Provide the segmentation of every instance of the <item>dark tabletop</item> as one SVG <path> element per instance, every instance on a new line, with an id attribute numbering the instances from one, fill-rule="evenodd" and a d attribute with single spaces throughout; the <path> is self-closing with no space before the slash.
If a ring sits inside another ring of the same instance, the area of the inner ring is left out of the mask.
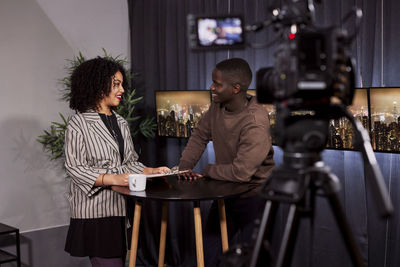
<path id="1" fill-rule="evenodd" d="M 147 179 L 146 190 L 137 192 L 129 190 L 129 187 L 117 186 L 113 186 L 112 189 L 117 192 L 133 198 L 140 199 L 166 200 L 171 201 L 185 201 L 208 200 L 223 199 L 238 196 L 247 192 L 258 186 L 254 184 L 229 182 L 210 179 L 206 177 L 191 181 L 183 180 L 179 180 L 175 174 L 171 176 L 159 177 Z"/>

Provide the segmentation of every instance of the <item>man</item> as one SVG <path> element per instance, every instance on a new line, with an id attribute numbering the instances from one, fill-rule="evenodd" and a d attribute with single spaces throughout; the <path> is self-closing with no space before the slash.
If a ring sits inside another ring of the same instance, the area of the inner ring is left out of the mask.
<path id="1" fill-rule="evenodd" d="M 267 114 L 264 108 L 256 102 L 256 98 L 246 94 L 252 79 L 252 72 L 247 62 L 239 58 L 232 58 L 218 63 L 212 73 L 213 82 L 210 88 L 212 95 L 213 102 L 208 110 L 199 122 L 182 154 L 179 166 L 179 170 L 192 170 L 201 156 L 208 142 L 213 141 L 216 163 L 207 165 L 202 174 L 198 174 L 191 171 L 181 177 L 187 179 L 195 179 L 204 175 L 214 179 L 238 182 L 246 182 L 260 184 L 269 176 L 274 165 L 273 152 L 269 130 L 269 123 Z M 230 241 L 236 233 L 241 233 L 237 237 L 239 242 L 251 242 L 254 220 L 261 216 L 265 201 L 260 199 L 254 191 L 252 194 L 225 201 L 229 237 Z M 205 235 L 205 254 L 206 266 L 216 266 L 221 252 L 220 235 L 217 203 L 213 202 L 206 224 Z"/>

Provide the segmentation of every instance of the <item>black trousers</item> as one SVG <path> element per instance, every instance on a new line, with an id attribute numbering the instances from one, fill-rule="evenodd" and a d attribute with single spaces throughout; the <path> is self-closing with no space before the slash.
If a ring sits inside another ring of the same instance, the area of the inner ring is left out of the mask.
<path id="1" fill-rule="evenodd" d="M 234 198 L 225 200 L 225 205 L 227 221 L 227 225 L 229 244 L 231 246 L 235 244 L 250 244 L 254 242 L 253 235 L 256 219 L 261 219 L 262 214 L 266 201 L 257 195 L 244 198 Z M 218 266 L 222 255 L 222 246 L 219 220 L 218 201 L 214 201 L 212 204 L 208 215 L 203 233 L 204 239 L 204 244 L 205 266 L 210 267 Z"/>

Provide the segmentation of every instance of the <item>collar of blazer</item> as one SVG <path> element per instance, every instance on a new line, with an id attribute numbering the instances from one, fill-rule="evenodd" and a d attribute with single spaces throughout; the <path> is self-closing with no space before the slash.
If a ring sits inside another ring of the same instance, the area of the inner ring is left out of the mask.
<path id="1" fill-rule="evenodd" d="M 113 137 L 103 122 L 100 116 L 97 112 L 93 111 L 91 111 L 87 112 L 81 113 L 88 125 L 88 129 L 102 139 L 114 149 L 114 150 L 119 151 L 118 143 L 117 142 Z M 112 111 L 117 117 L 117 122 L 119 127 L 120 127 L 123 138 L 125 140 L 124 132 L 121 127 L 123 122 L 122 117 Z"/>

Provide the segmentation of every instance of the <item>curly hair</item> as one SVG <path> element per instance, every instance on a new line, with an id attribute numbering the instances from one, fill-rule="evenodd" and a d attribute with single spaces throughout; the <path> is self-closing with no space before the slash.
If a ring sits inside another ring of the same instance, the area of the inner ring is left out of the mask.
<path id="1" fill-rule="evenodd" d="M 73 72 L 71 76 L 71 96 L 69 105 L 71 109 L 81 112 L 86 112 L 92 109 L 96 110 L 99 106 L 99 102 L 111 93 L 112 78 L 118 71 L 122 73 L 123 79 L 122 85 L 126 90 L 128 87 L 128 83 L 125 70 L 121 64 L 113 60 L 106 58 L 97 57 L 86 61 L 80 64 Z"/>

